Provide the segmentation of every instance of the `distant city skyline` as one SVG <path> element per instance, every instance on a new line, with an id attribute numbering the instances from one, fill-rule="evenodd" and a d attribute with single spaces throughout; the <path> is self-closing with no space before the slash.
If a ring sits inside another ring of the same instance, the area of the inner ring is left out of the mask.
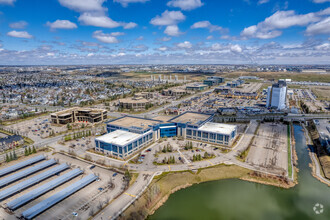
<path id="1" fill-rule="evenodd" d="M 290 0 L 286 1 L 272 0 L 234 0 L 230 1 L 198 0 L 76 0 L 0 0 L 0 65 L 45 65 L 96 64 L 330 64 L 330 0 Z"/>

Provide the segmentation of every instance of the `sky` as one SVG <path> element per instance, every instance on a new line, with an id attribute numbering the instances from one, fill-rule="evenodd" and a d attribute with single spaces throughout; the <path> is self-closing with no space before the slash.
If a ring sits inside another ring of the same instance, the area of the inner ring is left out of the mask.
<path id="1" fill-rule="evenodd" d="M 263 64 L 330 64 L 330 0 L 170 0 L 0 0 L 0 65 L 59 65 L 82 64 Z"/>

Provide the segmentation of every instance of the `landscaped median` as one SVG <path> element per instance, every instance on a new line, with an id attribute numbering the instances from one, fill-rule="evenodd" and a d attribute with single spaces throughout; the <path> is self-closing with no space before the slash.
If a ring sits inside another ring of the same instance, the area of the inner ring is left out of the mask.
<path id="1" fill-rule="evenodd" d="M 170 172 L 164 172 L 160 175 L 155 177 L 152 182 L 142 196 L 135 201 L 119 218 L 120 219 L 145 219 L 148 215 L 152 215 L 159 207 L 163 205 L 171 194 L 179 190 L 199 183 L 224 179 L 236 178 L 259 183 L 273 185 L 280 187 L 287 188 L 292 186 L 277 177 L 254 172 L 245 168 L 234 165 L 225 165 L 221 164 L 212 167 L 200 169 L 195 173 L 190 171 Z"/>

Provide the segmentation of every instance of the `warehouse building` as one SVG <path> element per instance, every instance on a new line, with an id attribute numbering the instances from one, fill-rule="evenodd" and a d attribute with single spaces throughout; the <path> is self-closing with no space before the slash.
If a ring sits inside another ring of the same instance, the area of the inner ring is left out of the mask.
<path id="1" fill-rule="evenodd" d="M 107 130 L 108 134 L 102 136 L 95 139 L 95 151 L 120 158 L 125 158 L 131 155 L 135 152 L 153 143 L 161 138 L 178 136 L 189 139 L 198 140 L 210 143 L 225 145 L 230 146 L 235 138 L 237 133 L 237 127 L 234 125 L 230 125 L 215 123 L 210 123 L 213 119 L 213 114 L 208 114 L 192 112 L 186 112 L 167 121 L 148 119 L 130 116 L 126 116 L 112 120 L 107 123 Z"/>
<path id="2" fill-rule="evenodd" d="M 80 122 L 86 122 L 95 123 L 104 121 L 107 117 L 107 111 L 103 109 L 82 108 L 78 107 L 73 107 L 75 108 L 72 108 L 61 111 L 54 113 L 51 114 L 51 122 L 55 124 L 60 124 L 64 125 L 69 123 Z"/>

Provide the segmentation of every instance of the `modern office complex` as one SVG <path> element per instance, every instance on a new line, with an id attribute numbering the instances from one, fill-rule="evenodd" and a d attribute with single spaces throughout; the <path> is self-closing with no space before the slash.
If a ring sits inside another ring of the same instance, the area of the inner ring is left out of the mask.
<path id="1" fill-rule="evenodd" d="M 107 130 L 108 134 L 102 136 L 95 139 L 96 146 L 95 151 L 121 158 L 125 158 L 142 148 L 147 146 L 161 138 L 175 136 L 212 143 L 230 146 L 237 134 L 237 127 L 233 125 L 229 125 L 209 122 L 213 119 L 213 114 L 207 114 L 191 112 L 186 112 L 167 121 L 140 118 L 131 116 L 126 116 L 112 120 L 107 123 Z"/>
<path id="2" fill-rule="evenodd" d="M 286 82 L 284 81 L 278 81 L 278 83 L 272 84 L 274 85 L 268 87 L 267 94 L 267 100 L 266 107 L 271 108 L 275 108 L 279 110 L 285 109 L 286 107 L 286 101 L 287 89 Z"/>
<path id="3" fill-rule="evenodd" d="M 203 83 L 206 85 L 211 86 L 219 85 L 219 84 L 224 82 L 224 78 L 223 77 L 213 76 L 212 77 L 208 77 L 206 80 L 205 79 Z"/>
<path id="4" fill-rule="evenodd" d="M 107 119 L 107 111 L 103 109 L 99 109 L 85 108 L 73 107 L 75 108 L 72 108 L 61 111 L 54 113 L 51 114 L 51 122 L 55 124 L 65 124 L 77 122 L 87 122 L 94 123 L 101 122 L 106 119 Z"/>

